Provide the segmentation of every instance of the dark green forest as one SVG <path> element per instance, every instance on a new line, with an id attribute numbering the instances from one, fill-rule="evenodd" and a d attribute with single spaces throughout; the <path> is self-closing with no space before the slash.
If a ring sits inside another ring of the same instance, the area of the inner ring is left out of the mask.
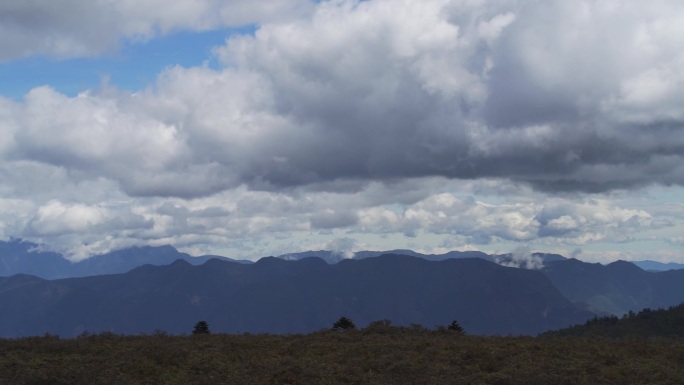
<path id="1" fill-rule="evenodd" d="M 658 309 L 654 310 L 647 308 L 636 313 L 631 311 L 620 318 L 616 316 L 594 317 L 582 325 L 577 325 L 572 327 L 545 333 L 549 335 L 593 337 L 650 337 L 655 336 L 684 338 L 684 303 L 677 306 L 673 306 L 666 309 Z"/>

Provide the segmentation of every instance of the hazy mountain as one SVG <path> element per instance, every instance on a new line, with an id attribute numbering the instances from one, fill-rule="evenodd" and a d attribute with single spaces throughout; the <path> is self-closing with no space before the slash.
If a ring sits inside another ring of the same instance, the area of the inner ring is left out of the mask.
<path id="1" fill-rule="evenodd" d="M 264 258 L 254 264 L 244 264 L 214 259 L 196 267 L 181 259 L 168 266 L 142 266 L 124 274 L 64 279 L 50 281 L 24 275 L 0 279 L 0 337 L 15 337 L 41 334 L 48 332 L 66 336 L 74 336 L 84 331 L 126 333 L 152 332 L 157 329 L 173 333 L 188 333 L 197 320 L 206 320 L 214 332 L 248 332 L 297 333 L 329 328 L 333 321 L 344 315 L 362 327 L 374 320 L 387 319 L 398 325 L 417 323 L 431 328 L 457 320 L 471 334 L 533 334 L 582 322 L 594 315 L 580 309 L 565 298 L 541 272 L 503 267 L 481 259 L 451 259 L 435 262 L 408 256 L 384 255 L 379 257 L 345 261 L 331 265 L 318 258 L 289 261 L 276 258 Z"/>
<path id="2" fill-rule="evenodd" d="M 194 265 L 199 265 L 212 258 L 223 258 L 227 260 L 232 260 L 228 258 L 215 256 L 207 256 L 193 257 L 185 253 L 181 253 L 171 246 L 149 247 L 151 246 L 133 247 L 95 256 L 79 262 L 71 262 L 59 253 L 38 251 L 40 246 L 33 243 L 15 239 L 8 242 L 0 241 L 0 276 L 9 276 L 17 274 L 26 274 L 49 279 L 123 273 L 142 265 L 148 264 L 160 266 L 169 264 L 179 259 L 183 259 Z"/>
<path id="3" fill-rule="evenodd" d="M 644 270 L 649 271 L 663 271 L 680 269 L 684 269 L 684 264 L 672 263 L 663 263 L 655 261 L 649 260 L 642 261 L 633 261 L 632 263 L 636 265 Z"/>
<path id="4" fill-rule="evenodd" d="M 621 316 L 631 310 L 634 311 L 645 308 L 657 308 L 671 306 L 684 302 L 684 270 L 674 270 L 658 272 L 647 272 L 629 262 L 619 261 L 606 265 L 587 263 L 574 259 L 546 263 L 542 271 L 564 295 L 570 300 L 589 304 L 594 311 L 610 313 Z"/>
<path id="5" fill-rule="evenodd" d="M 0 241 L 0 276 L 8 276 L 16 274 L 28 274 L 48 278 L 65 277 L 64 272 L 71 268 L 71 263 L 60 254 L 52 252 L 45 252 L 35 251 L 39 245 L 15 239 L 8 242 Z"/>
<path id="6" fill-rule="evenodd" d="M 316 257 L 320 258 L 331 264 L 337 263 L 346 259 L 353 259 L 358 260 L 376 257 L 387 254 L 402 255 L 411 256 L 431 261 L 440 261 L 448 259 L 478 258 L 490 261 L 494 261 L 493 257 L 485 253 L 477 251 L 453 251 L 443 254 L 423 254 L 411 250 L 398 249 L 383 251 L 359 251 L 347 254 L 342 252 L 325 250 L 313 251 L 309 251 L 284 254 L 277 257 L 286 260 L 300 260 L 305 258 Z"/>
<path id="7" fill-rule="evenodd" d="M 431 261 L 439 261 L 451 259 L 478 258 L 495 262 L 509 267 L 540 268 L 546 262 L 565 260 L 566 258 L 558 254 L 542 253 L 534 253 L 526 255 L 505 254 L 491 255 L 478 251 L 453 251 L 442 254 L 423 254 L 411 250 L 395 249 L 396 250 L 378 251 L 359 251 L 352 253 L 345 253 L 327 250 L 309 251 L 284 254 L 277 257 L 286 260 L 298 260 L 313 257 L 317 257 L 322 259 L 331 264 L 340 262 L 345 259 L 353 259 L 358 260 L 375 257 L 386 254 L 407 255 Z"/>
<path id="8" fill-rule="evenodd" d="M 0 241 L 0 276 L 10 276 L 16 274 L 28 274 L 47 279 L 51 279 L 122 273 L 144 264 L 165 265 L 179 259 L 183 259 L 194 265 L 201 264 L 212 258 L 233 259 L 215 255 L 195 257 L 178 251 L 171 246 L 147 247 L 133 247 L 93 256 L 80 262 L 72 263 L 59 253 L 38 251 L 40 245 L 20 240 L 12 240 L 8 242 Z M 309 251 L 284 254 L 277 257 L 286 260 L 297 260 L 313 257 L 321 258 L 331 265 L 352 257 L 357 260 L 374 257 L 386 254 L 408 255 L 431 261 L 439 261 L 449 259 L 478 258 L 499 263 L 506 266 L 536 269 L 550 261 L 565 260 L 561 255 L 538 253 L 523 256 L 511 254 L 491 255 L 477 251 L 453 251 L 443 254 L 424 254 L 408 250 L 397 250 L 384 251 L 360 251 L 348 254 L 329 250 Z M 241 263 L 253 263 L 250 261 L 240 260 Z"/>
<path id="9" fill-rule="evenodd" d="M 96 255 L 80 262 L 73 264 L 75 273 L 71 275 L 72 277 L 96 275 L 124 273 L 130 270 L 143 265 L 151 265 L 160 266 L 170 264 L 180 259 L 188 262 L 193 265 L 199 265 L 204 263 L 211 259 L 215 258 L 244 263 L 252 263 L 248 261 L 237 261 L 230 258 L 215 255 L 194 257 L 186 253 L 180 252 L 170 245 L 155 247 L 148 246 L 127 248 L 100 255 Z"/>
<path id="10" fill-rule="evenodd" d="M 318 258 L 323 259 L 326 263 L 333 264 L 337 263 L 343 260 L 349 258 L 343 254 L 345 253 L 326 250 L 321 250 L 316 251 L 312 251 L 308 251 L 283 254 L 276 257 L 288 261 L 296 261 L 308 258 Z"/>

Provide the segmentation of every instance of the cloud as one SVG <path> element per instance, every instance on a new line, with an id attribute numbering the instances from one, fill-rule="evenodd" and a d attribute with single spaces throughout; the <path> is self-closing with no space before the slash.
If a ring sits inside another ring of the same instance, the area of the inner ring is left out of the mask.
<path id="1" fill-rule="evenodd" d="M 519 246 L 510 253 L 502 256 L 498 256 L 495 260 L 497 263 L 503 266 L 518 268 L 522 268 L 530 270 L 538 270 L 544 268 L 543 260 L 540 256 L 536 255 L 526 246 Z"/>
<path id="2" fill-rule="evenodd" d="M 123 42 L 140 42 L 180 30 L 199 31 L 259 23 L 254 35 L 233 35 L 214 51 L 220 68 L 168 66 L 149 88 L 128 93 L 109 84 L 70 98 L 47 86 L 33 89 L 20 101 L 0 100 L 0 215 L 14 224 L 1 226 L 4 236 L 23 235 L 76 248 L 78 236 L 88 235 L 88 246 L 77 253 L 140 242 L 151 244 L 167 242 L 190 247 L 212 244 L 233 245 L 305 234 L 326 234 L 345 240 L 343 232 L 419 238 L 427 233 L 471 245 L 544 242 L 574 247 L 599 242 L 630 242 L 647 237 L 643 233 L 678 226 L 681 217 L 615 200 L 612 192 L 635 190 L 655 185 L 684 185 L 684 116 L 680 107 L 684 102 L 683 5 L 674 1 L 657 0 L 649 3 L 532 1 L 379 0 L 225 2 L 219 1 L 178 1 L 167 7 L 150 0 L 112 3 L 71 1 L 56 6 L 43 2 L 2 2 L 0 13 L 8 20 L 0 39 L 0 61 L 38 54 L 60 57 L 98 55 Z M 110 230 L 119 238 L 105 237 Z"/>
<path id="3" fill-rule="evenodd" d="M 256 151 L 265 149 L 273 158 L 245 162 L 243 180 L 279 186 L 300 185 L 345 178 L 382 180 L 437 175 L 453 178 L 500 177 L 533 184 L 537 189 L 599 191 L 653 183 L 682 184 L 681 153 L 683 141 L 678 129 L 682 120 L 674 106 L 683 100 L 678 76 L 672 76 L 683 56 L 672 48 L 672 37 L 664 33 L 675 28 L 680 19 L 665 6 L 643 13 L 633 5 L 606 6 L 589 2 L 571 6 L 556 1 L 540 10 L 526 3 L 521 6 L 505 2 L 478 7 L 440 1 L 414 2 L 377 1 L 360 3 L 344 2 L 322 4 L 310 20 L 264 26 L 254 35 L 235 38 L 217 52 L 227 66 L 265 80 L 258 89 L 268 92 L 256 103 L 274 124 L 260 124 Z M 633 97 L 625 87 L 649 73 L 660 89 L 643 108 L 625 104 Z M 628 119 L 624 110 L 643 111 L 637 119 Z M 632 30 L 635 24 L 650 32 L 645 37 Z M 608 24 L 621 33 L 599 26 Z M 641 57 L 646 43 L 649 55 Z M 294 149 L 282 144 L 297 143 Z"/>
<path id="4" fill-rule="evenodd" d="M 180 30 L 201 31 L 269 22 L 295 17 L 306 13 L 312 4 L 307 0 L 264 0 L 256 2 L 244 0 L 178 0 L 171 3 L 160 0 L 137 0 L 103 1 L 63 0 L 57 3 L 49 0 L 28 1 L 18 0 L 4 0 L 0 5 L 0 62 L 33 55 L 44 55 L 62 58 L 93 56 L 113 50 L 123 41 L 143 41 Z"/>
<path id="5" fill-rule="evenodd" d="M 620 207 L 614 202 L 592 198 L 555 198 L 523 191 L 499 203 L 483 203 L 470 194 L 481 188 L 458 182 L 423 180 L 424 190 L 413 190 L 424 197 L 412 203 L 403 202 L 402 187 L 395 193 L 396 185 L 372 185 L 360 191 L 346 192 L 310 192 L 302 189 L 294 193 L 255 191 L 242 187 L 206 197 L 192 199 L 170 198 L 139 198 L 116 200 L 117 195 L 108 195 L 109 184 L 88 184 L 92 202 L 86 203 L 73 192 L 74 202 L 50 199 L 43 203 L 19 198 L 2 200 L 0 210 L 6 224 L 0 228 L 5 236 L 19 236 L 49 245 L 75 259 L 131 245 L 160 245 L 170 243 L 180 248 L 215 253 L 209 245 L 230 245 L 238 257 L 257 257 L 273 253 L 268 246 L 272 240 L 302 240 L 289 246 L 271 246 L 282 252 L 335 245 L 335 249 L 350 253 L 355 245 L 377 246 L 361 241 L 365 237 L 375 235 L 399 240 L 408 236 L 415 240 L 416 248 L 429 249 L 426 239 L 452 239 L 452 248 L 462 245 L 480 246 L 509 242 L 540 246 L 545 243 L 568 249 L 605 242 L 621 242 L 627 237 L 637 238 L 641 235 L 663 227 L 645 211 Z M 435 194 L 430 191 L 438 186 L 460 192 Z M 384 201 L 377 201 L 374 195 L 385 195 Z M 329 238 L 341 239 L 345 242 L 331 243 Z M 99 202 L 94 201 L 97 195 L 105 199 Z"/>
<path id="6" fill-rule="evenodd" d="M 489 204 L 477 201 L 471 197 L 464 199 L 449 193 L 430 196 L 408 207 L 400 214 L 384 208 L 374 207 L 360 211 L 360 223 L 364 231 L 376 233 L 385 231 L 392 232 L 400 232 L 414 236 L 420 231 L 432 234 L 447 234 L 465 237 L 465 242 L 473 244 L 486 244 L 499 241 L 524 242 L 546 238 L 551 238 L 568 245 L 589 243 L 607 240 L 617 240 L 624 236 L 660 227 L 646 211 L 622 208 L 606 200 L 588 199 L 583 200 L 539 197 L 535 202 L 523 202 L 500 204 Z"/>
<path id="7" fill-rule="evenodd" d="M 556 191 L 605 191 L 655 183 L 680 184 L 684 183 L 682 117 L 677 107 L 684 99 L 680 66 L 684 56 L 672 48 L 680 39 L 667 34 L 678 29 L 679 17 L 662 3 L 645 13 L 638 5 L 585 2 L 572 6 L 554 1 L 540 7 L 514 2 L 457 4 L 449 1 L 404 2 L 377 0 L 368 2 L 341 1 L 320 3 L 311 17 L 262 25 L 253 36 L 235 36 L 215 52 L 226 66 L 222 69 L 172 67 L 161 74 L 155 87 L 135 94 L 104 90 L 68 98 L 46 87 L 34 89 L 1 125 L 14 134 L 14 141 L 2 145 L 21 159 L 45 162 L 118 181 L 129 195 L 194 197 L 211 194 L 245 184 L 255 189 L 272 190 L 345 181 L 381 181 L 432 176 L 461 179 L 501 178 L 533 185 L 536 189 Z M 208 3 L 198 3 L 200 8 L 212 9 Z"/>
<path id="8" fill-rule="evenodd" d="M 89 228 L 101 224 L 106 214 L 102 209 L 95 207 L 91 207 L 79 204 L 68 206 L 56 201 L 52 201 L 37 210 L 36 217 L 31 222 L 30 227 L 38 234 L 50 235 L 73 232 L 81 232 Z"/>
<path id="9" fill-rule="evenodd" d="M 353 250 L 357 247 L 357 242 L 350 238 L 336 238 L 327 245 L 326 250 L 329 250 L 333 252 L 333 257 L 339 258 L 339 260 L 348 259 L 353 258 L 355 254 Z"/>

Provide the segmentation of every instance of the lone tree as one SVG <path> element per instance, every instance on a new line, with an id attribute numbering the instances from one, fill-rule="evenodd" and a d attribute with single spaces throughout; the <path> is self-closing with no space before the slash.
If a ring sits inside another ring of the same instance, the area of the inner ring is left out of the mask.
<path id="1" fill-rule="evenodd" d="M 448 330 L 453 331 L 461 335 L 465 334 L 464 330 L 456 320 L 454 320 L 447 328 Z"/>
<path id="2" fill-rule="evenodd" d="M 200 321 L 195 324 L 193 331 L 193 334 L 210 334 L 210 332 L 208 324 L 206 321 Z"/>
<path id="3" fill-rule="evenodd" d="M 354 323 L 350 319 L 345 317 L 342 317 L 334 323 L 332 329 L 337 331 L 350 330 L 356 329 L 356 327 Z"/>

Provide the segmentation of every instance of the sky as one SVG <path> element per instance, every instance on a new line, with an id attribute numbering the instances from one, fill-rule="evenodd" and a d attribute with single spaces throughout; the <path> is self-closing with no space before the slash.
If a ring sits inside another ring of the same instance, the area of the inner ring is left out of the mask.
<path id="1" fill-rule="evenodd" d="M 429 254 L 468 249 L 500 254 L 520 249 L 556 253 L 593 262 L 646 259 L 684 263 L 684 5 L 680 0 L 629 1 L 559 0 L 327 0 L 119 0 L 3 0 L 0 4 L 0 239 L 26 239 L 76 260 L 130 246 L 169 244 L 193 255 L 214 254 L 247 259 L 307 250 L 341 251 L 409 249 Z"/>

